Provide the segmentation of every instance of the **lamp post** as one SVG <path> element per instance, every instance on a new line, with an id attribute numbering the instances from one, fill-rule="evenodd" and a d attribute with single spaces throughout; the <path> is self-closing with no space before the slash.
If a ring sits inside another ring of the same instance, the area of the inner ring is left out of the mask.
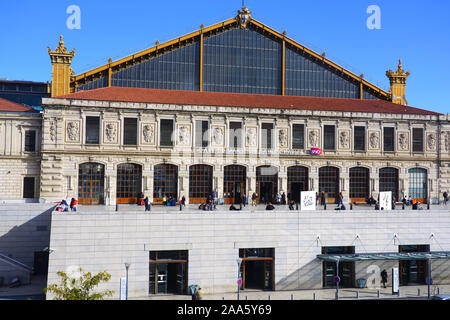
<path id="1" fill-rule="evenodd" d="M 240 276 L 240 267 L 243 259 L 241 258 L 237 258 L 236 260 L 238 267 L 238 271 L 237 276 L 238 280 L 240 279 L 239 274 Z M 237 283 L 238 285 L 237 296 L 237 300 L 240 300 L 240 287 L 239 283 Z"/>
<path id="2" fill-rule="evenodd" d="M 339 298 L 339 279 L 340 281 L 339 274 L 339 258 L 336 258 L 336 279 L 335 277 L 336 282 L 336 286 L 335 299 L 338 300 Z"/>
<path id="3" fill-rule="evenodd" d="M 128 270 L 131 264 L 128 262 L 123 263 L 125 264 L 126 270 L 126 295 L 125 297 L 127 301 L 128 299 Z"/>
<path id="4" fill-rule="evenodd" d="M 428 275 L 427 276 L 428 294 L 428 299 L 430 299 L 430 288 L 432 280 L 431 277 L 431 255 L 429 254 L 427 254 L 427 261 L 428 265 L 427 270 Z"/>

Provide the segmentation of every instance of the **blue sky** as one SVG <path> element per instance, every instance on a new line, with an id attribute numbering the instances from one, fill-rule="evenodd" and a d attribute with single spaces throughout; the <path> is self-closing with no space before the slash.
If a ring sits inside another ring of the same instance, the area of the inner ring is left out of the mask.
<path id="1" fill-rule="evenodd" d="M 349 0 L 341 1 L 331 0 L 311 1 L 289 0 L 268 1 L 264 0 L 245 0 L 246 4 L 252 12 L 254 18 L 280 32 L 286 30 L 289 37 L 320 53 L 325 51 L 328 58 L 358 74 L 364 73 L 366 79 L 386 90 L 390 87 L 384 72 L 389 69 L 396 70 L 398 59 L 402 58 L 404 69 L 410 71 L 412 75 L 408 78 L 406 96 L 410 106 L 446 113 L 450 112 L 450 0 L 419 1 L 415 0 Z M 76 49 L 76 54 L 72 66 L 76 75 L 106 63 L 110 56 L 115 60 L 154 45 L 156 40 L 163 42 L 197 30 L 201 24 L 207 26 L 235 16 L 242 0 L 224 1 L 202 0 L 191 1 L 115 0 L 18 0 L 14 1 L 0 1 L 0 77 L 15 80 L 51 81 L 51 65 L 46 46 L 57 47 L 60 33 L 64 35 L 65 44 L 69 50 Z M 378 5 L 381 11 L 381 30 L 369 30 L 365 24 L 370 15 L 366 11 L 369 5 Z M 69 30 L 65 23 L 70 16 L 65 10 L 71 5 L 78 5 L 81 11 L 81 29 Z"/>

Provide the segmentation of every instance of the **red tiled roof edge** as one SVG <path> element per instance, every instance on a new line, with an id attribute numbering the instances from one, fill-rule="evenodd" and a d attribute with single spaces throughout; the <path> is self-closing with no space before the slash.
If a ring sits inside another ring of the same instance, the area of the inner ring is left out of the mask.
<path id="1" fill-rule="evenodd" d="M 321 111 L 357 112 L 372 113 L 415 114 L 420 115 L 442 115 L 442 114 L 422 109 L 396 104 L 383 100 L 367 100 L 339 98 L 306 97 L 257 94 L 210 92 L 190 91 L 159 89 L 131 88 L 126 87 L 108 87 L 70 93 L 72 94 L 58 96 L 53 98 L 123 102 L 150 103 L 214 106 L 237 107 L 251 107 L 285 109 L 293 109 Z"/>

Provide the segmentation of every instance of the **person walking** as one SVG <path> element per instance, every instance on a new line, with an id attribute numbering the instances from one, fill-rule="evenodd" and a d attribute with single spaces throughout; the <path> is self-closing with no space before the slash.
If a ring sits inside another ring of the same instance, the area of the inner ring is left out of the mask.
<path id="1" fill-rule="evenodd" d="M 447 192 L 446 190 L 443 194 L 444 201 L 444 205 L 447 205 L 447 203 L 449 199 L 449 197 Z"/>
<path id="2" fill-rule="evenodd" d="M 384 288 L 386 288 L 386 285 L 388 277 L 387 271 L 384 268 L 383 271 L 382 270 L 381 274 L 382 281 Z"/>
<path id="3" fill-rule="evenodd" d="M 251 198 L 252 200 L 252 206 L 256 206 L 256 202 L 257 196 L 255 192 L 254 191 Z"/>
<path id="4" fill-rule="evenodd" d="M 243 205 L 245 208 L 247 201 L 247 197 L 245 193 L 244 192 L 243 199 Z"/>
<path id="5" fill-rule="evenodd" d="M 325 198 L 325 193 L 322 191 L 320 199 L 321 205 L 324 206 L 325 204 L 326 199 Z"/>
<path id="6" fill-rule="evenodd" d="M 144 202 L 145 207 L 145 211 L 150 211 L 150 202 L 148 197 L 145 197 Z"/>
<path id="7" fill-rule="evenodd" d="M 341 207 L 343 204 L 343 196 L 341 192 L 340 191 L 338 198 L 338 207 Z"/>
<path id="8" fill-rule="evenodd" d="M 183 195 L 181 199 L 181 203 L 183 207 L 184 206 L 185 208 L 186 204 L 185 206 L 186 200 L 186 199 L 184 195 Z"/>

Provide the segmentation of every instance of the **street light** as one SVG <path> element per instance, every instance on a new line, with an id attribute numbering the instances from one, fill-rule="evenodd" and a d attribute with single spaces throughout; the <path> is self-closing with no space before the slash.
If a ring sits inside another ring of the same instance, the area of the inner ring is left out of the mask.
<path id="1" fill-rule="evenodd" d="M 430 299 L 430 286 L 432 281 L 431 276 L 431 257 L 433 257 L 429 254 L 427 254 L 427 262 L 428 266 L 427 269 L 428 273 L 427 277 L 428 293 L 428 299 Z"/>
<path id="2" fill-rule="evenodd" d="M 128 262 L 123 263 L 125 264 L 126 270 L 126 300 L 128 300 L 128 270 L 131 264 Z"/>
<path id="3" fill-rule="evenodd" d="M 237 258 L 236 260 L 238 267 L 238 272 L 237 277 L 239 282 L 240 276 L 239 278 L 240 272 L 240 267 L 243 259 L 241 258 Z M 240 286 L 238 282 L 237 300 L 240 300 Z"/>

